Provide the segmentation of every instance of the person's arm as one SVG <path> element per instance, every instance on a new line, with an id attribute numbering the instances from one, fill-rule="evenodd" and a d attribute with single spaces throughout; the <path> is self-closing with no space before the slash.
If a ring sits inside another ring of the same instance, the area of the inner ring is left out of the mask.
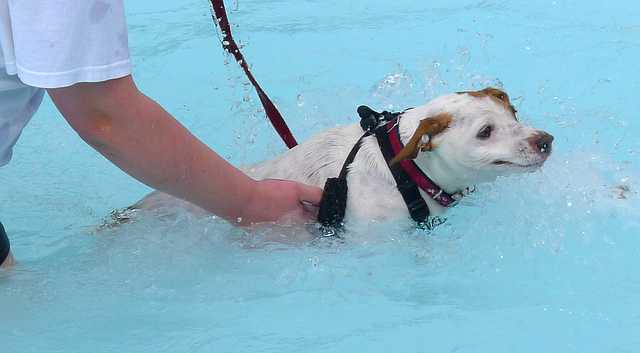
<path id="1" fill-rule="evenodd" d="M 48 93 L 66 120 L 85 141 L 125 172 L 151 187 L 191 202 L 232 222 L 244 225 L 258 222 L 273 221 L 286 215 L 309 218 L 311 215 L 303 203 L 318 204 L 322 193 L 321 189 L 289 181 L 275 180 L 255 181 L 227 162 L 195 137 L 159 105 L 138 90 L 130 75 L 122 78 L 98 83 L 81 83 L 63 88 L 48 89 Z"/>

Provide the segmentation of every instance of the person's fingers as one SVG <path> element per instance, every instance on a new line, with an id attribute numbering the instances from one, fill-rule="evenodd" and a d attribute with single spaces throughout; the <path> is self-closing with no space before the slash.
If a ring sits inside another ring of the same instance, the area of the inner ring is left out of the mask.
<path id="1" fill-rule="evenodd" d="M 298 184 L 299 192 L 299 198 L 300 202 L 306 202 L 311 204 L 317 206 L 319 205 L 322 197 L 323 191 L 322 189 L 317 187 L 303 184 Z"/>
<path id="2" fill-rule="evenodd" d="M 313 220 L 317 219 L 317 216 L 319 211 L 319 207 L 307 201 L 301 201 L 302 209 L 302 214 L 305 219 Z"/>
<path id="3" fill-rule="evenodd" d="M 319 205 L 323 195 L 323 190 L 317 187 L 303 184 L 298 184 L 299 188 L 299 199 L 302 206 L 303 212 L 303 217 L 308 220 L 313 220 L 317 219 L 317 215 L 319 210 Z"/>

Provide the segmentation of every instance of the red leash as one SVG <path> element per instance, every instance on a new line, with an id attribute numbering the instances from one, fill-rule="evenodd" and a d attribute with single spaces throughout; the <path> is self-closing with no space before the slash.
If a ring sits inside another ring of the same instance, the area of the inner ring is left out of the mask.
<path id="1" fill-rule="evenodd" d="M 267 116 L 278 133 L 289 149 L 297 145 L 297 143 L 282 116 L 273 103 L 257 82 L 251 72 L 247 63 L 239 49 L 239 48 L 232 36 L 231 30 L 223 0 L 210 0 L 213 10 L 213 18 L 216 25 L 220 27 L 222 34 L 222 45 L 225 50 L 234 56 L 235 59 L 243 69 L 247 77 L 255 89 Z"/>

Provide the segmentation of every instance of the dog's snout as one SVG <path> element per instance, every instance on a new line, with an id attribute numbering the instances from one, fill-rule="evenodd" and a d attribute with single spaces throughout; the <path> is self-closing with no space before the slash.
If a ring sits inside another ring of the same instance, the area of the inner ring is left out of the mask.
<path id="1" fill-rule="evenodd" d="M 552 143 L 555 138 L 551 135 L 543 131 L 537 131 L 533 136 L 528 139 L 530 144 L 535 151 L 541 154 L 548 155 L 552 152 Z"/>

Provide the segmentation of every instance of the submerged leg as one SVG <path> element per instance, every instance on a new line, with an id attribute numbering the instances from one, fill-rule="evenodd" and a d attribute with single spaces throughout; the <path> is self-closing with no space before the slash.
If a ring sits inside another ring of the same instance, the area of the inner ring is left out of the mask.
<path id="1" fill-rule="evenodd" d="M 0 267 L 7 267 L 13 265 L 15 261 L 10 251 L 10 243 L 8 237 L 4 228 L 0 221 Z"/>

